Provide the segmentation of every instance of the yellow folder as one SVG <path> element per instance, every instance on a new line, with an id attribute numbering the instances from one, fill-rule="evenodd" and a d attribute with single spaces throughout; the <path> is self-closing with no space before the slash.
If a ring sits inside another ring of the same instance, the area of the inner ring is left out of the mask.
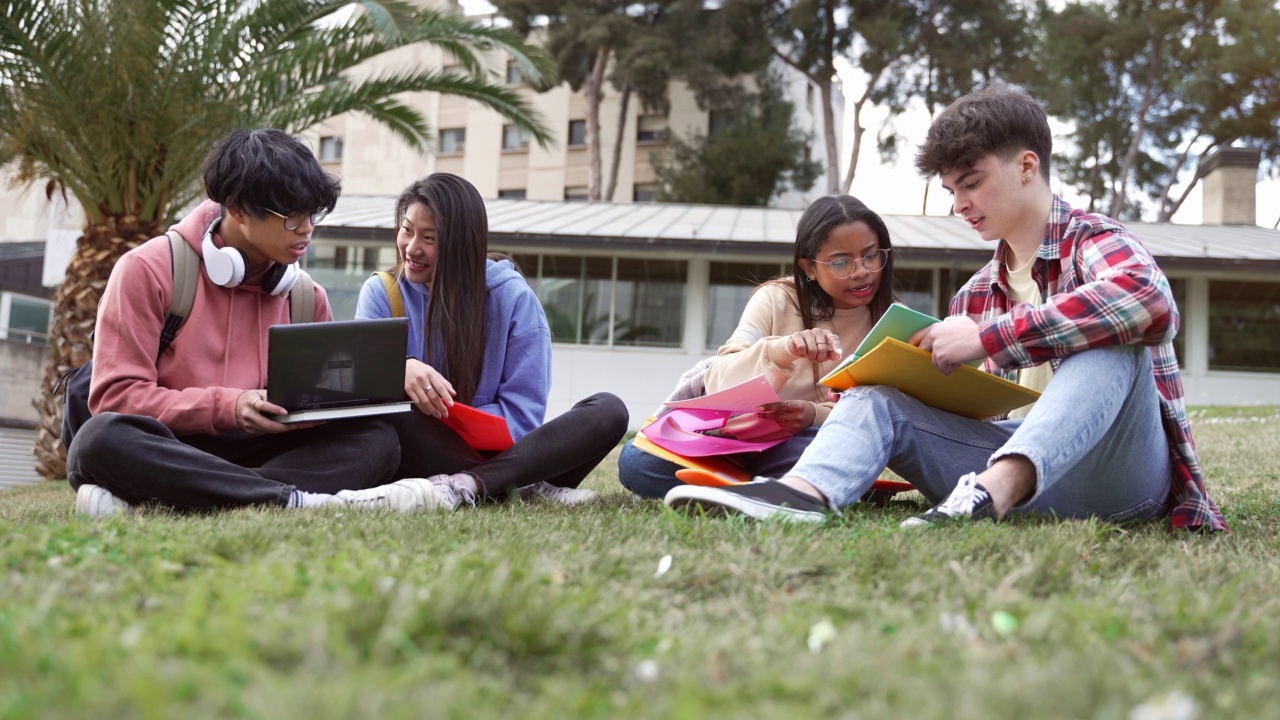
<path id="1" fill-rule="evenodd" d="M 822 379 L 822 384 L 840 390 L 861 385 L 885 385 L 893 387 L 932 407 L 970 418 L 983 419 L 1004 414 L 1033 402 L 1039 397 L 1039 393 L 967 365 L 958 367 L 946 376 L 933 365 L 930 352 L 890 337 L 854 362 L 835 371 Z"/>

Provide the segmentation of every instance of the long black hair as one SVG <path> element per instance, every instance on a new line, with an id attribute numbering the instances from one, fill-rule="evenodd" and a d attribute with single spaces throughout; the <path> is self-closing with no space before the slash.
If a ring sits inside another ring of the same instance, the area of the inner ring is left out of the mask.
<path id="1" fill-rule="evenodd" d="M 482 372 L 486 335 L 488 224 L 484 201 L 473 185 L 461 177 L 447 173 L 435 173 L 413 182 L 399 197 L 396 204 L 397 234 L 411 204 L 422 204 L 434 214 L 435 223 L 436 263 L 430 298 L 424 320 L 424 359 L 442 373 L 453 385 L 459 401 L 470 403 L 474 397 Z M 404 262 L 397 243 L 397 262 L 393 272 L 403 278 Z"/>

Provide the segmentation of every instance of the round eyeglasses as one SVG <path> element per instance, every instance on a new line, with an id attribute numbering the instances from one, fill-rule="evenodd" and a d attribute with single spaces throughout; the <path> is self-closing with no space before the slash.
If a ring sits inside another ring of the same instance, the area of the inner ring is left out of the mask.
<path id="1" fill-rule="evenodd" d="M 282 219 L 285 229 L 289 231 L 296 231 L 308 218 L 313 226 L 318 225 L 329 214 L 329 210 L 322 210 L 310 213 L 295 213 L 286 215 L 270 209 L 264 208 L 269 213 Z"/>
<path id="2" fill-rule="evenodd" d="M 823 261 L 815 259 L 810 259 L 815 263 L 826 265 L 837 279 L 847 279 L 853 275 L 858 264 L 862 265 L 866 270 L 873 273 L 880 272 L 885 267 L 890 250 L 882 248 L 871 252 L 859 258 L 842 257 L 831 261 Z"/>

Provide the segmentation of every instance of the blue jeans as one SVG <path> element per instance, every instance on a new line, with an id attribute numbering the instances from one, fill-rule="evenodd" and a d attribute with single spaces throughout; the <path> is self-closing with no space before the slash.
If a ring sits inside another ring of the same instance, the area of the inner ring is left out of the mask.
<path id="1" fill-rule="evenodd" d="M 1036 468 L 1036 486 L 1033 496 L 1014 508 L 1014 512 L 1040 512 L 1065 517 L 1097 517 L 1116 522 L 1151 519 L 1164 514 L 1171 486 L 1172 467 L 1150 355 L 1146 347 L 1127 345 L 1086 350 L 1065 359 L 1026 419 L 991 422 L 972 420 L 932 408 L 885 386 L 858 387 L 845 392 L 818 434 L 788 475 L 804 479 L 823 492 L 836 507 L 857 502 L 887 466 L 910 482 L 933 504 L 943 501 L 965 473 L 980 472 L 1003 456 L 1025 456 Z"/>
<path id="2" fill-rule="evenodd" d="M 681 466 L 657 457 L 635 447 L 631 440 L 624 447 L 619 457 L 619 480 L 623 486 L 642 497 L 662 499 L 671 488 L 684 484 L 674 476 Z M 768 477 L 778 477 L 788 472 L 817 434 L 817 428 L 808 428 L 785 442 L 758 453 L 741 453 L 736 456 L 750 474 Z"/>

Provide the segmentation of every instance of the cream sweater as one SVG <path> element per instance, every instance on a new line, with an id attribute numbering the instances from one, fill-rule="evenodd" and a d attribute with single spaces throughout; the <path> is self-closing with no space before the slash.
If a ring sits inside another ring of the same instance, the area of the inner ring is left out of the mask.
<path id="1" fill-rule="evenodd" d="M 720 347 L 705 379 L 707 393 L 717 392 L 764 373 L 784 400 L 808 400 L 816 405 L 814 425 L 822 425 L 834 404 L 828 400 L 829 389 L 815 382 L 838 364 L 838 359 L 819 364 L 815 375 L 813 362 L 798 358 L 789 366 L 780 366 L 771 360 L 767 351 L 769 341 L 789 336 L 804 329 L 799 311 L 793 281 L 787 280 L 761 285 L 747 303 L 737 328 L 726 343 Z M 839 337 L 844 352 L 852 352 L 873 326 L 869 306 L 847 310 L 835 310 L 833 317 L 816 323 L 816 327 L 830 330 Z"/>

